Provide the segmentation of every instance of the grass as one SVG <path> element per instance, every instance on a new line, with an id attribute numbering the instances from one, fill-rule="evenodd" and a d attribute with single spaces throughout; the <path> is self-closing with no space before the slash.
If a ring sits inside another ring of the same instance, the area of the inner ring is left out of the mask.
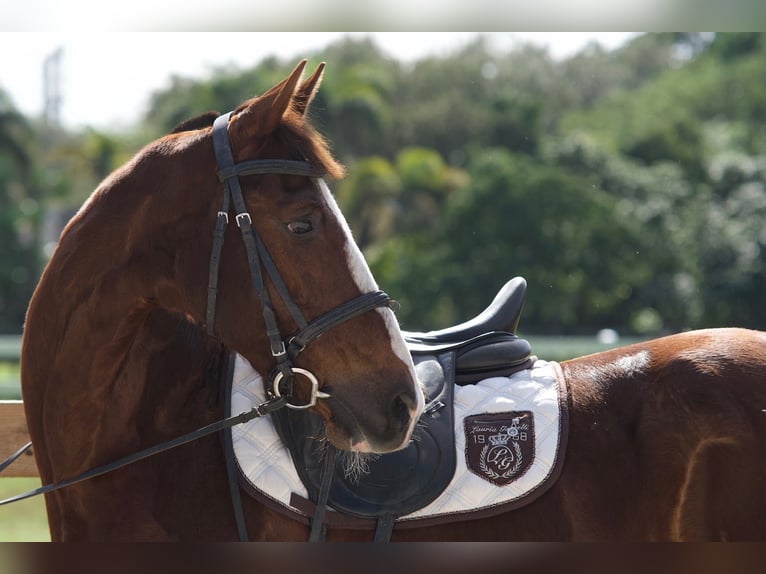
<path id="1" fill-rule="evenodd" d="M 43 496 L 38 496 L 0 507 L 0 542 L 32 542 L 49 541 L 50 538 Z M 0 500 L 37 488 L 41 484 L 38 478 L 13 478 L 0 478 Z"/>

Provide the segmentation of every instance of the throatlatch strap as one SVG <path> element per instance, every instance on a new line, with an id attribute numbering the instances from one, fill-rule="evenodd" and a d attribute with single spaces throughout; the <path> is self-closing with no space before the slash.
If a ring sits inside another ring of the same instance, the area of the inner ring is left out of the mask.
<path id="1" fill-rule="evenodd" d="M 214 232 L 209 268 L 208 296 L 206 314 L 206 327 L 207 333 L 211 336 L 215 334 L 215 318 L 217 298 L 217 289 L 220 261 L 224 240 L 225 232 L 228 222 L 229 200 L 228 190 L 224 190 L 223 199 L 221 209 L 217 215 L 216 226 Z"/>

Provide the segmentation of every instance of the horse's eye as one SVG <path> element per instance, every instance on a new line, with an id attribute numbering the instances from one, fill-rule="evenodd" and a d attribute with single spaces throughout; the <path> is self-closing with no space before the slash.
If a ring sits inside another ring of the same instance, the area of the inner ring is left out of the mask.
<path id="1" fill-rule="evenodd" d="M 299 235 L 305 234 L 310 232 L 313 230 L 313 226 L 311 222 L 306 220 L 297 220 L 287 224 L 289 231 L 294 234 Z"/>

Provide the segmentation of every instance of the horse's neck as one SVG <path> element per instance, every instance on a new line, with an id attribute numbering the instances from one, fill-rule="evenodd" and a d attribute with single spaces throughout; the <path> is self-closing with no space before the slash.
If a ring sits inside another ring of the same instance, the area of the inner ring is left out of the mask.
<path id="1" fill-rule="evenodd" d="M 172 258 L 154 245 L 166 245 L 160 238 L 128 238 L 131 231 L 128 222 L 133 214 L 123 211 L 117 221 L 102 216 L 93 202 L 69 225 L 51 262 L 43 275 L 29 308 L 23 346 L 22 369 L 24 400 L 30 402 L 30 408 L 74 412 L 69 426 L 80 425 L 90 433 L 59 447 L 77 449 L 74 458 L 84 460 L 97 455 L 95 444 L 119 440 L 129 441 L 136 439 L 135 416 L 142 400 L 151 355 L 166 344 L 173 332 L 154 332 L 148 321 L 152 313 L 173 299 Z M 49 421 L 52 436 L 56 433 L 55 421 Z M 62 436 L 74 429 L 57 429 Z"/>
<path id="2" fill-rule="evenodd" d="M 174 274 L 174 255 L 181 240 L 176 236 L 178 221 L 191 211 L 206 208 L 197 204 L 197 194 L 187 194 L 182 205 L 174 205 L 176 193 L 170 185 L 160 186 L 160 191 L 151 191 L 142 177 L 134 173 L 142 170 L 123 168 L 108 178 L 86 202 L 64 231 L 58 248 L 40 283 L 40 289 L 49 291 L 36 299 L 48 303 L 47 314 L 53 323 L 50 327 L 64 340 L 73 336 L 86 339 L 84 343 L 97 352 L 107 346 L 109 355 L 115 357 L 126 345 L 148 311 L 159 306 L 185 313 Z"/>
<path id="3" fill-rule="evenodd" d="M 161 285 L 165 271 L 159 254 L 145 253 L 125 253 L 120 245 L 97 244 L 80 237 L 73 239 L 61 247 L 68 251 L 52 262 L 39 289 L 51 292 L 47 297 L 43 293 L 37 300 L 49 302 L 45 310 L 31 309 L 31 313 L 40 312 L 45 315 L 46 333 L 58 339 L 58 360 L 75 362 L 66 365 L 65 369 L 80 371 L 92 368 L 98 371 L 103 382 L 107 382 L 129 351 L 132 341 L 148 314 L 157 304 L 157 292 Z M 84 352 L 92 359 L 84 364 L 81 360 Z M 67 347 L 77 348 L 77 352 L 71 353 Z"/>

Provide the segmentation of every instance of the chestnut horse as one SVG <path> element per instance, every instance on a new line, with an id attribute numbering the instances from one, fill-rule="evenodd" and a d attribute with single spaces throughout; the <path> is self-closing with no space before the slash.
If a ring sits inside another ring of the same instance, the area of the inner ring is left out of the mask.
<path id="1" fill-rule="evenodd" d="M 329 443 L 338 448 L 360 452 L 387 452 L 405 447 L 423 408 L 423 393 L 387 296 L 378 289 L 321 175 L 339 176 L 343 171 L 304 116 L 321 80 L 323 65 L 302 84 L 303 61 L 283 82 L 218 119 L 212 131 L 206 116 L 147 146 L 102 183 L 67 226 L 31 300 L 24 333 L 21 378 L 28 427 L 42 481 L 46 483 L 63 480 L 221 417 L 220 409 L 204 378 L 215 371 L 221 348 L 234 349 L 261 372 L 273 372 L 273 390 L 289 406 L 311 406 L 325 418 Z M 217 437 L 164 456 L 45 495 L 53 540 L 110 539 L 225 538 L 229 533 L 217 513 L 230 515 L 225 495 L 218 508 L 220 458 Z"/>
<path id="2" fill-rule="evenodd" d="M 207 260 L 223 191 L 217 179 L 209 117 L 188 124 L 148 147 L 101 186 L 65 231 L 31 303 L 23 346 L 22 381 L 29 428 L 43 482 L 62 479 L 223 418 L 220 389 L 227 349 L 236 349 L 262 374 L 275 368 L 258 297 L 250 290 L 245 251 L 233 228 L 226 231 L 214 337 L 205 331 Z M 393 530 L 392 540 L 766 540 L 766 334 L 751 331 L 726 329 L 683 333 L 561 363 L 568 386 L 569 434 L 564 467 L 557 482 L 534 502 L 505 514 L 435 526 Z M 237 532 L 220 439 L 209 436 L 94 479 L 45 495 L 53 540 L 237 540 Z M 384 452 L 406 443 L 423 403 L 412 387 L 412 366 L 388 309 L 378 308 L 336 326 L 303 352 L 296 363 L 317 374 L 323 392 L 314 408 L 326 421 L 330 443 L 340 448 Z M 242 179 L 253 221 L 297 305 L 309 317 L 315 317 L 376 288 L 323 185 L 304 176 L 274 174 Z M 244 103 L 231 117 L 229 131 L 236 158 L 304 159 L 330 176 L 342 173 L 304 117 L 319 82 L 321 69 L 299 86 L 300 65 L 289 78 L 259 98 Z M 258 502 L 241 491 L 246 526 L 252 540 L 307 540 L 309 528 Z M 298 328 L 272 279 L 267 284 L 282 334 Z M 329 529 L 327 540 L 370 540 L 371 532 Z M 305 380 L 296 376 L 296 395 L 306 402 Z"/>

